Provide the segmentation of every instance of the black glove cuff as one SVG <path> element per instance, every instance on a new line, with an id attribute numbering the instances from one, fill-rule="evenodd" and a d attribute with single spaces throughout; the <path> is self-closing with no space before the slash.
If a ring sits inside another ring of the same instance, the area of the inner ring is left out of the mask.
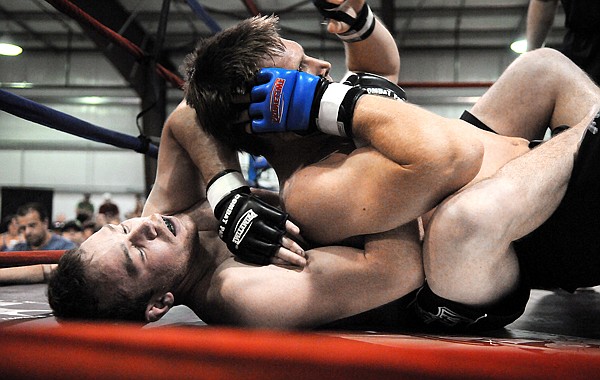
<path id="1" fill-rule="evenodd" d="M 367 90 L 370 95 L 377 95 L 392 98 L 392 99 L 406 101 L 407 99 L 405 90 L 396 84 L 384 77 L 376 74 L 365 72 L 357 72 L 355 73 L 349 72 L 345 78 L 343 83 L 353 86 L 357 85 Z"/>
<path id="2" fill-rule="evenodd" d="M 345 135 L 349 138 L 353 138 L 354 137 L 352 129 L 353 116 L 356 104 L 359 98 L 367 93 L 367 91 L 359 86 L 356 86 L 349 90 L 343 100 L 339 109 L 338 115 L 338 119 L 344 126 Z"/>

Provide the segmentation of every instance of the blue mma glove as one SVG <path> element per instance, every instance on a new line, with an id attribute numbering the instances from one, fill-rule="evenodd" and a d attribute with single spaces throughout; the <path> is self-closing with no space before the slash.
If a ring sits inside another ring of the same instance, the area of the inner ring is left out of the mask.
<path id="1" fill-rule="evenodd" d="M 338 83 L 331 83 L 323 78 L 295 70 L 289 70 L 277 68 L 266 68 L 260 70 L 256 77 L 258 84 L 251 89 L 251 103 L 249 109 L 249 113 L 252 120 L 251 128 L 254 133 L 277 132 L 291 131 L 301 134 L 307 134 L 317 130 L 329 134 L 347 137 L 352 137 L 352 118 L 356 101 L 367 91 L 356 86 Z"/>
<path id="2" fill-rule="evenodd" d="M 346 77 L 343 83 L 353 86 L 358 86 L 366 90 L 369 95 L 377 95 L 391 98 L 398 100 L 406 101 L 406 93 L 401 87 L 382 76 L 375 74 L 363 72 L 359 72 L 355 73 L 349 73 Z"/>
<path id="3" fill-rule="evenodd" d="M 214 177 L 207 186 L 207 198 L 215 216 L 219 221 L 218 235 L 224 241 L 231 252 L 242 260 L 259 265 L 267 265 L 281 246 L 281 239 L 285 233 L 285 225 L 288 215 L 280 210 L 268 204 L 252 194 L 241 173 L 237 171 L 223 171 Z"/>
<path id="4" fill-rule="evenodd" d="M 307 131 L 314 128 L 314 124 L 311 124 L 311 110 L 316 91 L 326 85 L 324 78 L 319 77 L 295 70 L 275 69 L 261 69 L 256 78 L 259 84 L 251 89 L 251 104 L 249 110 L 250 116 L 262 116 L 262 119 L 252 119 L 252 130 L 257 133 L 266 132 L 301 131 Z"/>
<path id="5" fill-rule="evenodd" d="M 351 43 L 363 40 L 369 37 L 375 28 L 375 18 L 369 6 L 365 3 L 356 17 L 351 16 L 349 12 L 351 6 L 347 4 L 347 1 L 339 5 L 332 4 L 324 0 L 313 0 L 313 3 L 317 9 L 325 19 L 331 19 L 345 23 L 350 27 L 348 31 L 337 35 L 342 41 Z"/>

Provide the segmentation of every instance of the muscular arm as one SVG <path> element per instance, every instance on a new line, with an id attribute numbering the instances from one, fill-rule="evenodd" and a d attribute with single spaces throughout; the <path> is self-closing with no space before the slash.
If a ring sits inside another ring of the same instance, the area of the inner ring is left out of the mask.
<path id="1" fill-rule="evenodd" d="M 353 133 L 357 138 L 366 142 L 397 164 L 426 172 L 436 170 L 431 174 L 453 174 L 459 177 L 440 177 L 451 183 L 460 183 L 462 187 L 473 178 L 479 170 L 483 154 L 483 147 L 480 140 L 470 134 L 462 133 L 464 126 L 463 122 L 442 117 L 412 104 L 395 101 L 391 99 L 371 95 L 367 95 L 360 98 L 356 106 L 353 119 Z M 448 167 L 452 172 L 447 172 Z"/>
<path id="2" fill-rule="evenodd" d="M 172 214 L 187 209 L 196 203 L 205 199 L 205 183 L 216 174 L 225 169 L 239 169 L 239 162 L 236 153 L 224 148 L 211 137 L 206 134 L 198 124 L 195 111 L 182 101 L 170 116 L 166 122 L 162 133 L 159 152 L 157 173 L 155 183 L 145 205 L 143 214 L 148 215 L 156 212 L 166 214 Z"/>
<path id="3" fill-rule="evenodd" d="M 555 17 L 558 0 L 530 0 L 527 17 L 526 35 L 527 39 L 527 50 L 533 50 L 542 47 L 551 28 Z"/>
<path id="4" fill-rule="evenodd" d="M 367 238 L 365 250 L 343 247 L 326 247 L 308 251 L 308 265 L 302 270 L 292 270 L 272 265 L 251 270 L 233 262 L 217 274 L 219 306 L 215 308 L 208 322 L 230 323 L 247 326 L 279 328 L 300 328 L 313 327 L 368 310 L 400 298 L 421 285 L 423 281 L 420 247 L 416 225 L 412 223 L 393 231 Z"/>
<path id="5" fill-rule="evenodd" d="M 400 55 L 395 40 L 387 29 L 379 19 L 376 19 L 376 24 L 373 32 L 366 40 L 350 43 L 344 43 L 346 55 L 346 65 L 348 70 L 356 72 L 368 72 L 377 74 L 385 77 L 394 83 L 397 83 L 400 69 Z M 347 26 L 338 22 L 330 21 L 328 27 L 328 31 L 332 33 L 339 33 L 347 30 Z M 349 0 L 356 11 L 360 10 L 365 2 L 362 0 Z"/>
<path id="6" fill-rule="evenodd" d="M 467 128 L 459 121 L 442 118 L 416 106 L 373 96 L 365 96 L 364 115 L 359 105 L 354 118 L 361 124 L 361 138 L 372 142 L 372 146 L 360 149 L 347 156 L 334 156 L 296 172 L 285 184 L 282 195 L 286 209 L 296 220 L 306 237 L 320 243 L 327 244 L 352 236 L 385 231 L 412 220 L 428 211 L 446 197 L 471 181 L 480 169 L 483 153 L 481 142 L 469 134 L 460 134 L 461 128 Z"/>

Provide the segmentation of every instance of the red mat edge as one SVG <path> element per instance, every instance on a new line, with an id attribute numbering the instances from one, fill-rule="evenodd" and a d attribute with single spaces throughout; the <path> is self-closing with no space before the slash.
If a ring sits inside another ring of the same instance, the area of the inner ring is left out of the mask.
<path id="1" fill-rule="evenodd" d="M 562 378 L 577 379 L 597 378 L 600 373 L 600 351 L 585 351 L 503 346 L 491 347 L 436 342 L 430 345 L 419 342 L 404 341 L 398 346 L 386 346 L 327 335 L 311 333 L 213 328 L 196 329 L 181 327 L 167 327 L 159 329 L 142 329 L 136 326 L 121 325 L 69 323 L 58 327 L 22 327 L 0 328 L 0 373 L 16 377 L 41 378 L 121 378 L 126 379 L 155 377 L 216 379 L 221 378 L 293 379 L 320 378 L 360 379 L 373 378 L 467 379 L 472 378 L 511 379 L 519 378 L 536 379 Z"/>

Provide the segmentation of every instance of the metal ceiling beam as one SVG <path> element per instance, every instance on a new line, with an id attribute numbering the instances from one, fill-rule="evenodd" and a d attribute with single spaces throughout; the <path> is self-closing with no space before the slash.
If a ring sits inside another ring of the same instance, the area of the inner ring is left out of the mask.
<path id="1" fill-rule="evenodd" d="M 39 41 L 46 46 L 52 51 L 57 52 L 59 51 L 59 48 L 49 39 L 44 35 L 35 31 L 25 22 L 21 18 L 15 17 L 12 13 L 7 11 L 2 7 L 0 5 L 0 15 L 7 20 L 13 22 L 23 29 L 26 33 L 28 35 Z"/>
<path id="2" fill-rule="evenodd" d="M 105 0 L 101 1 L 89 0 L 72 0 L 71 2 L 107 27 L 114 31 L 119 31 L 126 22 L 128 25 L 126 29 L 120 33 L 125 38 L 147 52 L 152 52 L 154 48 L 154 41 L 151 35 L 146 32 L 136 20 L 129 22 L 130 13 L 124 9 L 117 0 Z M 141 67 L 144 62 L 140 62 L 129 52 L 124 50 L 84 24 L 80 24 L 85 33 L 103 52 L 110 61 L 139 94 L 144 93 L 146 85 L 143 79 L 144 75 L 141 71 Z M 174 64 L 165 59 L 159 62 L 171 70 Z"/>
<path id="3" fill-rule="evenodd" d="M 166 116 L 166 85 L 164 79 L 158 76 L 150 64 L 150 58 L 144 62 L 139 62 L 133 56 L 82 23 L 81 25 L 85 32 L 102 50 L 107 58 L 131 85 L 142 100 L 142 110 L 149 110 L 143 114 L 142 131 L 144 136 L 160 136 Z M 154 52 L 154 40 L 136 21 L 130 19 L 131 14 L 123 8 L 117 0 L 72 0 L 72 3 L 113 31 L 120 31 L 123 37 L 132 42 L 146 52 Z M 145 157 L 145 174 L 146 182 L 145 187 L 148 194 L 154 182 L 156 170 L 156 160 Z M 162 60 L 160 63 L 167 67 L 173 67 L 168 61 Z M 121 32 L 122 25 L 127 25 L 126 29 Z"/>

